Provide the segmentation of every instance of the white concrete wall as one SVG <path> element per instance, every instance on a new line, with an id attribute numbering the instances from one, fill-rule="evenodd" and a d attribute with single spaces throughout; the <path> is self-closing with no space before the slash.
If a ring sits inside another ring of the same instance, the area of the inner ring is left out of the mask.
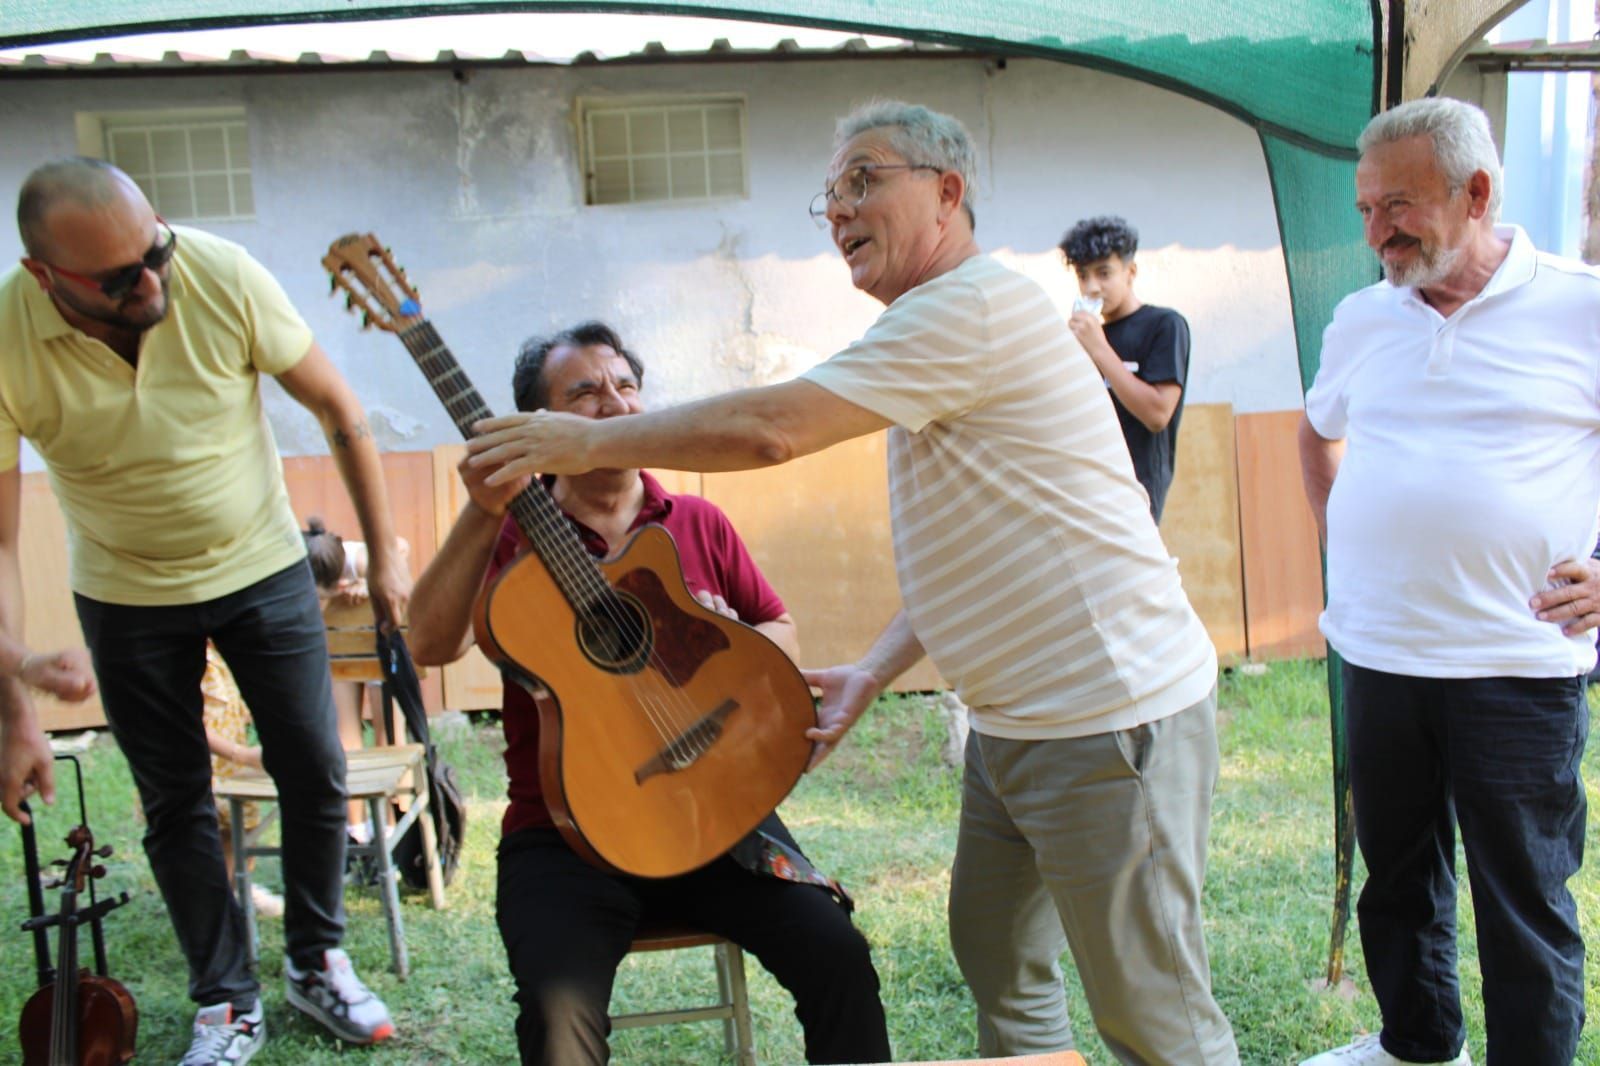
<path id="1" fill-rule="evenodd" d="M 1232 403 L 1240 411 L 1283 409 L 1300 404 L 1287 285 L 1266 170 L 1254 131 L 1202 103 L 1117 77 L 1042 61 L 1011 61 L 1003 71 L 975 60 L 864 60 L 477 70 L 456 81 L 448 71 L 316 73 L 0 82 L 0 194 L 9 202 L 27 171 L 45 159 L 75 151 L 75 112 L 243 104 L 249 123 L 258 219 L 210 227 L 248 247 L 278 276 L 369 407 L 380 442 L 390 449 L 421 449 L 454 439 L 455 432 L 396 339 L 363 333 L 328 292 L 319 261 L 331 239 L 350 230 L 372 230 L 389 243 L 419 289 L 432 319 L 495 409 L 510 410 L 510 363 L 522 338 L 594 316 L 610 320 L 648 361 L 648 393 L 655 404 L 787 379 L 860 335 L 880 308 L 855 290 L 831 246 L 805 215 L 830 154 L 833 118 L 872 95 L 898 96 L 954 113 L 973 129 L 982 157 L 978 236 L 984 247 L 1041 281 L 1065 310 L 1076 291 L 1054 245 L 1080 216 L 1110 212 L 1125 214 L 1142 231 L 1140 294 L 1183 311 L 1195 329 L 1190 401 Z M 580 94 L 737 92 L 748 99 L 749 199 L 680 205 L 583 206 L 570 104 Z M 325 451 L 312 420 L 275 390 L 269 412 L 286 455 Z M 0 258 L 10 261 L 21 249 L 9 224 L 0 233 Z"/>

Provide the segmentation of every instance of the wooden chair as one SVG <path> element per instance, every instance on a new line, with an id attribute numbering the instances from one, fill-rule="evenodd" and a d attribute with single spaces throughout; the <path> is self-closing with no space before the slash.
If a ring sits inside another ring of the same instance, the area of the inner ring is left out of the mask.
<path id="1" fill-rule="evenodd" d="M 738 1066 L 756 1066 L 752 1024 L 742 951 L 737 945 L 718 936 L 689 928 L 660 926 L 643 928 L 633 941 L 630 952 L 658 951 L 704 946 L 713 946 L 718 985 L 718 1001 L 706 1005 L 611 1016 L 613 1030 L 720 1019 L 723 1023 L 725 1051 Z"/>
<path id="2" fill-rule="evenodd" d="M 346 785 L 350 798 L 365 802 L 373 825 L 373 838 L 369 844 L 348 846 L 349 855 L 374 861 L 379 872 L 379 892 L 388 927 L 393 969 L 403 979 L 409 975 L 409 963 L 392 850 L 412 824 L 419 820 L 431 902 L 436 910 L 446 906 L 433 818 L 426 816 L 430 801 L 423 745 L 409 743 L 347 751 Z M 374 624 L 370 610 L 364 607 L 330 607 L 326 612 L 332 678 L 339 680 L 382 680 L 382 668 L 376 654 Z M 247 921 L 247 943 L 254 963 L 257 939 L 256 918 L 250 891 L 250 857 L 280 855 L 281 848 L 259 844 L 260 832 L 271 821 L 265 817 L 254 833 L 234 833 L 235 889 Z M 233 826 L 242 827 L 244 803 L 277 803 L 278 797 L 275 782 L 262 771 L 247 771 L 218 782 L 216 797 L 229 803 Z M 391 827 L 386 816 L 392 800 L 406 804 L 405 812 Z"/>

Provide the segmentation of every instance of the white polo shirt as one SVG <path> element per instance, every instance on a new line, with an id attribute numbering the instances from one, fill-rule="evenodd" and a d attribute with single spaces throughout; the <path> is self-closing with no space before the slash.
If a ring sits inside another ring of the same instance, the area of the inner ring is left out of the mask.
<path id="1" fill-rule="evenodd" d="M 1305 402 L 1309 423 L 1323 438 L 1349 440 L 1328 504 L 1328 604 L 1320 625 L 1330 644 L 1353 664 L 1385 672 L 1424 677 L 1561 677 L 1587 672 L 1596 662 L 1593 633 L 1567 638 L 1558 623 L 1538 621 L 1526 601 L 1546 586 L 1546 571 L 1557 562 L 1588 557 L 1595 546 L 1600 505 L 1600 273 L 1583 263 L 1537 252 L 1521 228 L 1502 225 L 1495 234 L 1512 242 L 1508 256 L 1479 295 L 1444 319 L 1413 290 L 1380 282 L 1342 300 L 1324 336 L 1320 370 Z"/>

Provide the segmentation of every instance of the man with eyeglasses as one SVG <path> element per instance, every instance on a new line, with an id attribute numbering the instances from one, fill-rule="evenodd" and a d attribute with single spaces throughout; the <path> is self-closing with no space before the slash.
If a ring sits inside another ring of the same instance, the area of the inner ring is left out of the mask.
<path id="1" fill-rule="evenodd" d="M 957 119 L 894 101 L 869 104 L 840 121 L 834 157 L 811 214 L 827 225 L 856 286 L 887 306 L 864 337 L 794 381 L 626 418 L 593 421 L 545 411 L 484 420 L 469 447 L 472 463 L 496 485 L 527 475 L 652 466 L 707 471 L 768 466 L 888 428 L 891 515 L 903 609 L 858 663 L 805 673 L 821 694 L 815 766 L 892 680 L 927 653 L 972 711 L 961 820 L 951 886 L 950 928 L 957 959 L 978 1003 L 980 1049 L 985 1056 L 1045 1052 L 1073 1046 L 1058 958 L 1070 947 L 1102 1039 L 1125 1062 L 1223 1065 L 1239 1061 L 1231 1029 L 1211 994 L 1200 909 L 1211 799 L 1220 766 L 1215 729 L 1216 655 L 1155 528 L 1100 375 L 1040 286 L 979 252 L 970 200 L 977 163 L 969 135 Z"/>
<path id="2" fill-rule="evenodd" d="M 254 714 L 266 768 L 277 783 L 283 820 L 287 999 L 345 1041 L 370 1044 L 394 1033 L 388 1009 L 359 981 L 342 949 L 345 824 L 344 756 L 336 732 L 323 620 L 260 397 L 261 375 L 272 374 L 323 426 L 371 550 L 369 585 L 379 624 L 394 625 L 405 611 L 411 582 L 397 550 L 379 457 L 359 403 L 272 277 L 240 248 L 209 234 L 166 225 L 127 175 L 98 159 L 67 159 L 38 167 L 22 185 L 17 216 L 26 256 L 0 280 L 0 606 L 0 628 L 21 639 L 19 439 L 26 437 L 44 461 L 69 528 L 70 582 L 110 726 L 131 766 L 148 824 L 144 845 L 189 968 L 189 994 L 200 1005 L 185 1066 L 247 1061 L 264 1040 L 259 987 L 250 963 L 244 920 L 229 888 L 212 792 L 200 686 L 208 637 L 221 650 Z M 0 684 L 0 801 L 13 819 L 30 793 L 53 799 L 51 753 L 25 689 L 12 678 Z"/>

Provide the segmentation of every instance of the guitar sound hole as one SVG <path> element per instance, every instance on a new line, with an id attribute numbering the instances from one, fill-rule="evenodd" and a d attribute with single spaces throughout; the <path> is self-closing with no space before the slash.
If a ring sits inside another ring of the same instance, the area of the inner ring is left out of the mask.
<path id="1" fill-rule="evenodd" d="M 604 599 L 591 602 L 579 613 L 577 623 L 577 642 L 585 657 L 597 667 L 608 672 L 625 674 L 634 673 L 643 668 L 650 655 L 652 635 L 649 616 L 638 601 L 626 593 L 615 593 Z"/>

